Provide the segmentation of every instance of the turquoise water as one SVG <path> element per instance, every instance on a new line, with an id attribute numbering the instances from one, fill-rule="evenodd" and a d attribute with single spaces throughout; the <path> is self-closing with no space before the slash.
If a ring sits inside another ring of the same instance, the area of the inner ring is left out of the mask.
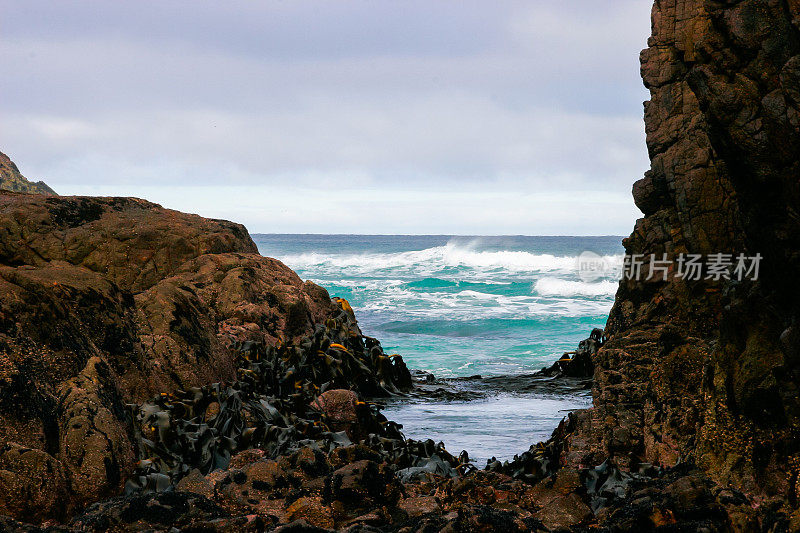
<path id="1" fill-rule="evenodd" d="M 596 327 L 603 327 L 614 299 L 623 251 L 620 237 L 528 237 L 376 236 L 331 235 L 261 235 L 252 236 L 263 255 L 278 258 L 300 275 L 325 287 L 331 295 L 349 299 L 365 334 L 379 338 L 388 353 L 400 353 L 412 369 L 426 370 L 439 378 L 480 375 L 485 377 L 533 372 L 551 364 L 565 351 L 570 351 Z M 386 406 L 386 416 L 403 424 L 407 437 L 442 439 L 451 451 L 467 450 L 480 462 L 492 456 L 508 458 L 527 449 L 530 444 L 547 438 L 562 417 L 571 409 L 586 407 L 590 401 L 589 392 L 562 395 L 489 391 L 481 400 L 447 402 L 409 401 Z M 603 277 L 587 279 L 579 268 L 578 256 L 587 251 L 596 254 L 606 267 Z"/>
<path id="2" fill-rule="evenodd" d="M 388 351 L 401 353 L 410 367 L 428 371 L 439 377 L 506 374 L 537 370 L 577 345 L 595 327 L 603 327 L 618 284 L 612 276 L 591 282 L 582 281 L 575 265 L 580 252 L 589 251 L 608 258 L 609 263 L 622 260 L 621 237 L 473 237 L 423 236 L 277 235 L 254 235 L 261 254 L 280 259 L 305 279 L 311 279 L 326 288 L 332 295 L 349 299 L 366 334 L 379 338 Z"/>

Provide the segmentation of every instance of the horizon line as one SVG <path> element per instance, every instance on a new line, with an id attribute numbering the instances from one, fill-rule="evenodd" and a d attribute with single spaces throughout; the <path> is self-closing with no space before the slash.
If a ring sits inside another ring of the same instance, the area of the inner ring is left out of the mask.
<path id="1" fill-rule="evenodd" d="M 626 238 L 627 235 L 606 234 L 580 235 L 544 234 L 535 235 L 521 234 L 462 234 L 412 233 L 407 234 L 403 233 L 325 233 L 303 232 L 291 233 L 293 232 L 251 232 L 250 235 L 269 235 L 292 236 L 366 236 L 387 237 L 391 236 L 406 237 L 506 237 L 573 237 L 577 238 L 584 237 L 617 237 Z"/>

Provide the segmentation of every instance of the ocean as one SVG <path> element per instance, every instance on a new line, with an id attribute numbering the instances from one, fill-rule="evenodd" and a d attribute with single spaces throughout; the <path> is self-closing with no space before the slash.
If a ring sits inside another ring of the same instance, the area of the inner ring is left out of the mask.
<path id="1" fill-rule="evenodd" d="M 532 373 L 553 363 L 563 352 L 572 350 L 596 327 L 603 328 L 617 288 L 624 250 L 619 236 L 585 237 L 505 236 L 479 237 L 451 236 L 301 235 L 253 234 L 261 254 L 281 260 L 301 276 L 326 288 L 332 296 L 346 298 L 354 309 L 363 333 L 380 339 L 387 353 L 400 353 L 410 368 L 429 372 L 440 378 L 490 377 Z M 591 402 L 588 391 L 564 393 L 498 391 L 486 389 L 482 397 L 468 401 L 435 401 L 408 400 L 388 402 L 384 411 L 389 418 L 403 424 L 406 437 L 441 439 L 452 453 L 465 448 L 477 463 L 490 457 L 509 458 L 548 436 L 568 410 L 586 407 Z M 582 259 L 590 258 L 603 266 L 599 272 L 588 272 Z"/>

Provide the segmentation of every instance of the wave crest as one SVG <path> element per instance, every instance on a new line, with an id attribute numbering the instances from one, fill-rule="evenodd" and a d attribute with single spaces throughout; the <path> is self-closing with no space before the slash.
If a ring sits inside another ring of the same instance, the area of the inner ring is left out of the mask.
<path id="1" fill-rule="evenodd" d="M 505 272 L 516 275 L 528 273 L 565 272 L 576 272 L 577 256 L 558 256 L 550 254 L 536 254 L 531 252 L 506 250 L 496 251 L 477 251 L 474 247 L 448 243 L 448 244 L 416 251 L 385 253 L 341 254 L 329 254 L 312 252 L 285 256 L 280 259 L 294 269 L 332 270 L 347 269 L 350 273 L 364 275 L 391 269 L 422 275 L 428 275 L 456 268 L 466 268 L 488 274 L 501 274 Z M 608 256 L 604 258 L 613 263 L 621 262 L 621 256 Z"/>
<path id="2" fill-rule="evenodd" d="M 581 296 L 606 296 L 613 297 L 616 293 L 618 286 L 618 282 L 606 280 L 595 282 L 588 282 L 572 281 L 549 277 L 545 277 L 535 282 L 534 287 L 534 291 L 542 296 L 558 296 L 562 297 Z"/>

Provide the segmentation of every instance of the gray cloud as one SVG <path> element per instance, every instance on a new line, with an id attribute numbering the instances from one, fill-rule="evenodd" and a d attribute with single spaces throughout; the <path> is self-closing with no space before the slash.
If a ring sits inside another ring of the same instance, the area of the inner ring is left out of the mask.
<path id="1" fill-rule="evenodd" d="M 252 231 L 473 232 L 479 218 L 485 233 L 585 233 L 627 233 L 636 215 L 629 196 L 630 184 L 647 168 L 640 103 L 647 97 L 638 76 L 638 54 L 649 30 L 647 1 L 624 0 L 601 6 L 587 0 L 525 2 L 227 2 L 0 2 L 0 57 L 6 73 L 0 80 L 0 145 L 31 178 L 44 179 L 62 193 L 135 194 L 175 207 L 247 221 Z M 309 227 L 312 214 L 356 196 L 388 210 L 400 191 L 405 211 L 419 212 L 413 224 L 386 217 L 377 224 L 370 212 L 354 209 L 338 227 Z M 525 206 L 508 198 L 549 194 L 586 213 L 615 204 L 615 217 L 577 221 L 575 213 L 548 210 L 548 220 L 511 214 Z M 239 192 L 277 191 L 287 199 L 300 190 L 325 190 L 325 195 L 305 194 L 305 205 L 293 210 L 243 210 Z M 491 208 L 479 216 L 459 207 L 492 193 L 515 209 Z M 433 197 L 447 220 L 426 213 Z M 603 202 L 596 194 L 574 195 L 578 191 L 603 191 Z M 231 189 L 216 195 L 212 185 Z M 448 200 L 445 191 L 464 191 Z"/>

